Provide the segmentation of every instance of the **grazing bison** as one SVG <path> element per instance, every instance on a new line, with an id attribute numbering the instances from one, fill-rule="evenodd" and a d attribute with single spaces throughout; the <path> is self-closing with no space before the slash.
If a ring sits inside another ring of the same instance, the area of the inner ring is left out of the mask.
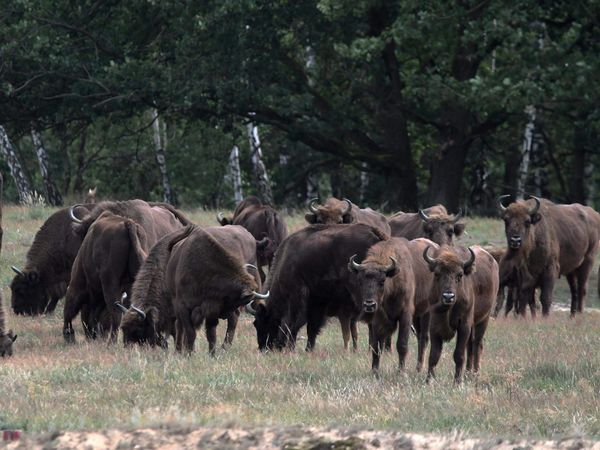
<path id="1" fill-rule="evenodd" d="M 439 204 L 415 213 L 408 213 L 400 212 L 394 215 L 389 219 L 389 223 L 391 230 L 391 235 L 395 237 L 403 237 L 409 240 L 420 238 L 427 238 L 439 245 L 453 245 L 453 236 L 460 237 L 464 231 L 466 224 L 460 221 L 462 214 L 460 210 L 456 215 L 449 215 L 445 207 Z"/>
<path id="2" fill-rule="evenodd" d="M 377 374 L 379 370 L 380 355 L 386 341 L 390 338 L 397 326 L 399 330 L 396 349 L 398 353 L 400 370 L 404 370 L 410 331 L 413 320 L 418 331 L 418 357 L 417 370 L 422 369 L 423 357 L 428 340 L 429 306 L 429 293 L 433 277 L 422 258 L 423 246 L 434 244 L 425 238 L 409 242 L 403 238 L 392 238 L 375 244 L 369 249 L 365 258 L 360 264 L 356 262 L 356 254 L 349 259 L 348 269 L 356 275 L 357 283 L 353 297 L 361 313 L 360 318 L 370 325 L 371 333 L 372 371 Z"/>
<path id="3" fill-rule="evenodd" d="M 82 305 L 87 304 L 88 320 L 91 322 L 106 310 L 111 318 L 107 330 L 97 330 L 92 322 L 85 330 L 87 337 L 94 338 L 97 332 L 110 331 L 112 341 L 116 340 L 121 312 L 113 303 L 120 299 L 123 292 L 129 292 L 138 271 L 146 257 L 149 250 L 145 230 L 132 220 L 115 215 L 109 211 L 105 211 L 94 222 L 87 232 L 74 263 L 70 282 L 67 292 L 64 314 L 63 336 L 67 342 L 74 342 L 75 338 L 72 323 L 73 318 L 80 312 Z"/>
<path id="4" fill-rule="evenodd" d="M 598 242 L 600 238 L 600 215 L 591 208 L 579 204 L 559 205 L 547 200 L 534 197 L 527 201 L 519 200 L 505 207 L 501 201 L 508 196 L 501 196 L 499 203 L 505 224 L 505 231 L 508 249 L 505 260 L 529 276 L 523 278 L 519 291 L 518 312 L 524 315 L 526 306 L 533 296 L 536 286 L 541 288 L 542 315 L 548 315 L 551 307 L 553 290 L 556 279 L 562 275 L 566 275 L 571 293 L 571 316 L 583 311 L 589 275 L 598 249 Z"/>
<path id="5" fill-rule="evenodd" d="M 125 344 L 134 343 L 165 346 L 166 342 L 164 335 L 176 335 L 176 350 L 193 351 L 197 329 L 204 320 L 210 355 L 215 353 L 216 329 L 219 318 L 238 317 L 239 307 L 245 305 L 257 297 L 265 298 L 269 296 L 259 294 L 261 282 L 255 267 L 257 240 L 241 226 L 232 226 L 201 228 L 190 226 L 163 239 L 152 249 L 132 288 L 132 306 L 125 314 L 121 324 Z M 227 328 L 226 344 L 231 344 L 235 330 Z"/>
<path id="6" fill-rule="evenodd" d="M 262 281 L 264 282 L 265 276 L 262 267 L 266 265 L 270 267 L 275 253 L 278 247 L 287 235 L 287 228 L 285 223 L 276 210 L 269 206 L 263 204 L 256 196 L 249 196 L 238 204 L 235 210 L 232 218 L 223 217 L 220 212 L 218 216 L 218 220 L 221 225 L 226 225 L 230 224 L 243 226 L 252 234 L 259 243 L 257 247 L 257 261 Z"/>
<path id="7" fill-rule="evenodd" d="M 448 246 L 431 246 L 424 247 L 423 256 L 434 276 L 433 284 L 430 294 L 430 334 L 431 346 L 429 358 L 427 381 L 435 376 L 435 368 L 440 358 L 444 340 L 448 341 L 456 335 L 456 344 L 454 353 L 455 371 L 455 383 L 461 383 L 465 359 L 465 349 L 467 353 L 467 371 L 479 372 L 481 354 L 483 347 L 483 339 L 498 290 L 499 283 L 498 266 L 493 257 L 482 248 L 477 246 L 467 249 L 470 256 L 466 256 L 464 251 Z M 477 260 L 477 266 L 473 265 Z"/>
<path id="8" fill-rule="evenodd" d="M 353 206 L 352 202 L 346 198 L 342 201 L 332 197 L 328 199 L 323 205 L 319 204 L 319 198 L 314 198 L 309 203 L 309 211 L 305 216 L 306 221 L 310 224 L 339 224 L 362 223 L 378 228 L 388 235 L 390 234 L 390 227 L 385 216 L 369 208 L 361 209 Z"/>
<path id="9" fill-rule="evenodd" d="M 51 215 L 44 223 L 35 235 L 32 245 L 27 253 L 25 266 L 22 270 L 12 265 L 13 270 L 16 274 L 12 281 L 10 286 L 12 294 L 11 301 L 13 311 L 17 314 L 24 314 L 33 315 L 53 312 L 60 298 L 65 295 L 70 277 L 72 266 L 82 241 L 81 237 L 72 233 L 72 222 L 69 208 L 63 208 Z M 74 207 L 72 212 L 80 215 L 87 214 L 94 205 L 86 204 Z"/>
<path id="10" fill-rule="evenodd" d="M 282 349 L 287 346 L 294 347 L 298 331 L 306 323 L 308 339 L 306 350 L 310 351 L 314 348 L 316 338 L 327 317 L 356 318 L 359 312 L 351 300 L 351 284 L 354 280 L 347 268 L 348 260 L 355 253 L 362 259 L 371 245 L 389 238 L 380 229 L 364 224 L 352 224 L 348 225 L 317 225 L 309 226 L 289 236 L 281 245 L 275 258 L 266 287 L 271 295 L 268 301 L 255 302 L 247 308 L 255 317 L 254 325 L 256 329 L 259 349 Z"/>

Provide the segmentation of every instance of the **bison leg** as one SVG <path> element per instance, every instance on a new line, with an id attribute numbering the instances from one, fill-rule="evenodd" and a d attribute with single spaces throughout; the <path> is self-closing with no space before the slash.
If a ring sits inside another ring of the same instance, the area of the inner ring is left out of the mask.
<path id="1" fill-rule="evenodd" d="M 431 347 L 429 356 L 428 367 L 427 382 L 430 382 L 431 378 L 435 378 L 435 368 L 439 361 L 441 354 L 443 345 L 443 341 L 441 337 L 436 333 L 430 335 L 431 343 Z"/>
<path id="2" fill-rule="evenodd" d="M 323 307 L 314 305 L 315 307 L 309 309 L 307 316 L 307 342 L 306 351 L 311 351 L 314 349 L 316 342 L 316 338 L 320 331 L 326 319 L 325 310 Z"/>
<path id="3" fill-rule="evenodd" d="M 552 302 L 553 291 L 556 277 L 553 271 L 548 270 L 542 275 L 541 290 L 540 300 L 542 305 L 542 315 L 547 316 L 549 315 Z"/>
<path id="4" fill-rule="evenodd" d="M 215 356 L 215 350 L 217 338 L 217 332 L 218 318 L 207 318 L 205 321 L 205 326 L 206 336 L 208 343 L 210 356 Z"/>
<path id="5" fill-rule="evenodd" d="M 344 350 L 347 351 L 349 347 L 350 335 L 350 318 L 345 316 L 340 316 L 339 318 L 342 334 L 344 346 Z"/>
<path id="6" fill-rule="evenodd" d="M 517 288 L 510 286 L 509 285 L 506 299 L 505 312 L 505 318 L 509 314 L 512 309 L 515 308 L 515 313 L 517 313 L 517 308 L 515 305 L 515 300 L 518 299 L 518 292 Z"/>
<path id="7" fill-rule="evenodd" d="M 488 324 L 488 318 L 475 326 L 472 334 L 473 336 L 472 348 L 473 354 L 473 360 L 471 369 L 475 374 L 479 373 L 480 368 L 481 356 L 483 349 L 483 340 Z"/>
<path id="8" fill-rule="evenodd" d="M 372 326 L 372 343 L 371 347 L 372 359 L 372 373 L 379 379 L 379 371 L 380 359 L 383 348 L 385 343 L 386 337 L 377 326 Z"/>
<path id="9" fill-rule="evenodd" d="M 585 300 L 587 293 L 587 288 L 589 276 L 593 266 L 594 259 L 587 256 L 583 263 L 577 270 L 577 301 L 578 299 L 576 311 L 582 313 L 584 308 Z"/>
<path id="10" fill-rule="evenodd" d="M 412 320 L 411 314 L 404 312 L 399 319 L 399 327 L 397 340 L 396 344 L 396 348 L 398 353 L 399 363 L 399 370 L 404 372 L 405 366 L 405 362 L 408 351 L 408 343 L 411 330 Z"/>
<path id="11" fill-rule="evenodd" d="M 44 309 L 44 314 L 49 314 L 53 313 L 57 305 L 57 304 L 61 297 L 51 296 L 50 300 L 46 306 L 45 311 Z"/>
<path id="12" fill-rule="evenodd" d="M 177 311 L 178 339 L 178 343 L 182 352 L 184 348 L 186 352 L 189 353 L 193 352 L 196 335 L 196 330 L 192 321 L 191 313 L 187 310 Z"/>
<path id="13" fill-rule="evenodd" d="M 501 310 L 504 303 L 504 287 L 501 286 L 498 291 L 496 298 L 496 301 L 494 309 L 492 315 L 494 318 L 497 317 Z"/>
<path id="14" fill-rule="evenodd" d="M 471 337 L 471 327 L 465 324 L 461 324 L 457 331 L 456 345 L 453 357 L 455 364 L 455 384 L 460 384 L 462 380 L 462 375 L 464 368 L 465 358 L 465 354 L 467 347 L 469 341 Z"/>
<path id="15" fill-rule="evenodd" d="M 234 338 L 239 318 L 240 314 L 239 308 L 238 307 L 227 316 L 227 328 L 224 341 L 222 345 L 222 349 L 228 349 L 232 345 Z"/>
<path id="16" fill-rule="evenodd" d="M 517 297 L 516 307 L 516 311 L 517 315 L 524 317 L 526 316 L 526 310 L 527 306 L 530 302 L 531 296 L 535 295 L 535 287 L 529 288 L 524 288 L 519 291 Z"/>
<path id="17" fill-rule="evenodd" d="M 575 272 L 572 272 L 566 275 L 571 295 L 571 316 L 575 315 L 578 302 L 577 295 L 578 297 L 577 286 L 577 278 Z"/>
<path id="18" fill-rule="evenodd" d="M 67 343 L 75 343 L 75 333 L 72 324 L 73 320 L 81 310 L 82 305 L 88 302 L 88 296 L 87 291 L 83 290 L 76 294 L 72 295 L 68 295 L 65 303 L 64 312 L 63 337 Z"/>
<path id="19" fill-rule="evenodd" d="M 417 372 L 420 372 L 423 366 L 425 353 L 429 340 L 429 323 L 430 315 L 427 313 L 422 316 L 418 318 L 414 321 L 415 327 L 417 331 L 418 343 L 418 357 L 416 369 Z"/>
<path id="20" fill-rule="evenodd" d="M 353 347 L 353 351 L 357 351 L 358 347 L 358 337 L 357 322 L 356 318 L 352 318 L 350 321 L 350 330 L 352 338 Z"/>

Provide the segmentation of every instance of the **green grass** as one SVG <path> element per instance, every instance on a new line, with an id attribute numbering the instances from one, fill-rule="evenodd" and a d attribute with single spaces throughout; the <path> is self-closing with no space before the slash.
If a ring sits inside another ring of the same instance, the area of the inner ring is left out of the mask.
<path id="1" fill-rule="evenodd" d="M 32 433 L 70 429 L 129 428 L 158 425 L 295 425 L 387 428 L 410 432 L 450 432 L 457 429 L 469 435 L 547 437 L 578 433 L 600 438 L 600 311 L 590 309 L 581 317 L 571 320 L 565 312 L 554 312 L 549 319 L 534 322 L 509 318 L 491 322 L 487 332 L 481 373 L 477 380 L 467 380 L 460 388 L 452 385 L 452 342 L 445 345 L 436 382 L 426 386 L 423 375 L 415 372 L 416 347 L 412 338 L 406 374 L 397 373 L 395 352 L 383 356 L 381 380 L 371 377 L 365 325 L 359 326 L 360 351 L 344 353 L 338 320 L 331 320 L 318 340 L 315 353 L 304 353 L 305 340 L 300 340 L 297 353 L 259 354 L 250 316 L 242 315 L 233 348 L 210 359 L 202 330 L 196 344 L 196 352 L 190 357 L 175 354 L 173 350 L 124 349 L 121 345 L 109 346 L 104 341 L 86 342 L 77 323 L 77 346 L 63 344 L 61 310 L 51 317 L 25 318 L 8 315 L 8 324 L 19 334 L 13 359 L 0 360 L 0 426 L 19 426 Z M 9 302 L 10 265 L 22 266 L 34 233 L 52 210 L 43 208 L 34 213 L 20 207 L 6 207 L 4 217 L 5 235 L 0 273 L 6 306 Z M 469 220 L 468 235 L 458 242 L 467 245 L 478 243 L 502 245 L 502 224 L 496 219 Z M 214 212 L 190 211 L 191 217 L 201 225 L 214 225 Z M 566 302 L 568 295 L 564 280 L 559 281 L 555 297 L 557 302 Z M 302 214 L 287 218 L 293 231 L 303 226 Z M 595 289 L 590 289 L 589 304 L 597 303 Z M 222 324 L 218 330 L 221 340 L 225 332 Z"/>

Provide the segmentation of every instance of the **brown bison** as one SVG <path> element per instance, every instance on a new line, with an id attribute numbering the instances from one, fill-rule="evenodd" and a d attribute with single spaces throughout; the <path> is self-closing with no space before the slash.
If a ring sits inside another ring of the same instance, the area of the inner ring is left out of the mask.
<path id="1" fill-rule="evenodd" d="M 287 228 L 285 223 L 276 210 L 269 206 L 263 204 L 256 196 L 249 196 L 238 204 L 232 218 L 226 218 L 220 212 L 217 219 L 221 225 L 240 225 L 247 229 L 259 243 L 257 247 L 257 261 L 262 281 L 264 282 L 265 276 L 262 267 L 266 265 L 270 267 L 275 253 L 278 247 L 287 235 Z"/>
<path id="2" fill-rule="evenodd" d="M 492 256 L 482 248 L 476 246 L 468 249 L 468 253 L 461 249 L 445 246 L 425 246 L 423 257 L 434 275 L 433 284 L 430 294 L 430 334 L 431 346 L 429 358 L 427 381 L 435 376 L 435 368 L 440 358 L 444 340 L 449 342 L 456 334 L 456 344 L 454 353 L 455 371 L 455 383 L 461 383 L 465 359 L 465 349 L 467 354 L 467 371 L 478 372 L 480 367 L 480 360 L 483 347 L 483 339 L 499 287 L 498 265 Z M 477 266 L 473 265 L 477 260 Z"/>
<path id="3" fill-rule="evenodd" d="M 349 259 L 348 269 L 356 274 L 357 284 L 353 297 L 361 313 L 360 318 L 370 324 L 371 331 L 372 371 L 377 374 L 379 370 L 380 355 L 385 343 L 391 336 L 397 327 L 399 331 L 396 346 L 399 359 L 399 369 L 404 370 L 410 332 L 413 321 L 417 325 L 418 345 L 418 357 L 417 370 L 421 370 L 425 350 L 428 341 L 429 307 L 429 293 L 433 278 L 422 258 L 423 247 L 434 243 L 425 239 L 409 241 L 403 238 L 393 238 L 375 244 L 369 249 L 365 258 L 360 264 L 356 262 L 356 254 Z"/>
<path id="4" fill-rule="evenodd" d="M 233 314 L 237 320 L 239 307 L 247 304 L 257 297 L 265 298 L 269 295 L 259 294 L 261 282 L 255 267 L 257 240 L 243 227 L 233 225 L 202 229 L 192 226 L 164 238 L 152 249 L 137 278 L 132 290 L 132 306 L 124 315 L 121 326 L 125 344 L 135 343 L 153 345 L 166 345 L 165 335 L 176 335 L 176 350 L 193 351 L 197 329 L 204 320 L 210 355 L 215 353 L 216 342 L 216 327 L 219 319 L 230 318 Z M 226 340 L 229 345 L 233 337 L 234 328 L 228 332 Z"/>
<path id="5" fill-rule="evenodd" d="M 542 315 L 548 315 L 551 307 L 553 290 L 556 279 L 565 274 L 571 291 L 571 316 L 583 311 L 589 275 L 597 252 L 600 235 L 600 215 L 591 208 L 579 204 L 559 205 L 547 200 L 534 197 L 527 201 L 518 200 L 506 207 L 501 202 L 507 196 L 501 196 L 499 203 L 505 224 L 505 231 L 507 242 L 507 262 L 518 268 L 524 276 L 519 291 L 518 312 L 524 314 L 526 306 L 533 296 L 536 286 L 541 288 Z"/>
<path id="6" fill-rule="evenodd" d="M 6 330 L 6 326 L 5 319 L 4 310 L 1 298 L 0 299 L 0 357 L 7 357 L 12 356 L 13 352 L 13 342 L 17 339 L 17 335 L 11 330 Z"/>
<path id="7" fill-rule="evenodd" d="M 110 323 L 107 330 L 97 330 L 92 322 L 85 329 L 86 337 L 95 338 L 97 332 L 110 331 L 112 341 L 116 340 L 121 313 L 119 309 L 114 306 L 114 302 L 120 300 L 122 292 L 129 292 L 136 275 L 147 255 L 148 247 L 146 234 L 143 228 L 132 220 L 115 215 L 109 211 L 105 211 L 94 222 L 87 232 L 74 263 L 70 283 L 67 291 L 64 316 L 63 336 L 67 342 L 74 342 L 75 338 L 72 323 L 73 318 L 79 313 L 83 304 L 87 305 L 88 320 L 92 321 L 107 310 L 110 317 Z"/>
<path id="8" fill-rule="evenodd" d="M 70 208 L 63 208 L 51 215 L 44 223 L 35 235 L 32 245 L 27 253 L 25 266 L 22 270 L 12 265 L 13 270 L 16 274 L 12 281 L 10 286 L 12 294 L 11 301 L 13 311 L 17 314 L 24 314 L 33 315 L 53 312 L 60 298 L 65 295 L 70 277 L 72 266 L 82 241 L 81 237 L 72 233 L 72 221 L 70 217 Z M 73 212 L 79 215 L 87 214 L 94 205 L 86 204 L 74 207 Z"/>
<path id="9" fill-rule="evenodd" d="M 466 224 L 460 220 L 462 216 L 461 210 L 455 215 L 449 215 L 445 207 L 439 204 L 415 213 L 398 212 L 389 219 L 389 223 L 391 230 L 391 235 L 395 237 L 403 237 L 409 240 L 420 238 L 427 238 L 439 245 L 453 245 L 453 236 L 460 237 L 465 230 Z"/>
<path id="10" fill-rule="evenodd" d="M 305 220 L 310 224 L 339 224 L 362 223 L 378 228 L 388 235 L 390 234 L 390 227 L 385 216 L 369 208 L 362 209 L 354 206 L 350 200 L 344 199 L 341 201 L 333 197 L 328 199 L 323 205 L 319 204 L 319 198 L 314 198 L 309 203 L 309 212 L 305 214 Z"/>
<path id="11" fill-rule="evenodd" d="M 306 350 L 310 352 L 314 347 L 317 336 L 327 317 L 356 318 L 359 312 L 352 302 L 350 285 L 354 278 L 347 269 L 348 259 L 355 253 L 361 260 L 372 245 L 389 237 L 378 228 L 358 223 L 346 225 L 317 225 L 309 226 L 287 237 L 281 245 L 275 258 L 266 287 L 271 295 L 268 301 L 257 301 L 248 307 L 248 311 L 256 316 L 254 323 L 256 329 L 259 349 L 282 349 L 286 347 L 294 348 L 299 329 L 306 324 L 308 339 Z"/>

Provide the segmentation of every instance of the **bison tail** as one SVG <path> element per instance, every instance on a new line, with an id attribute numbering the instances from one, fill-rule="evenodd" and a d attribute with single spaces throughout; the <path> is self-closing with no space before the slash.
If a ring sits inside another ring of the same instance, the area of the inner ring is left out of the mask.
<path id="1" fill-rule="evenodd" d="M 137 274 L 140 268 L 147 257 L 148 246 L 146 232 L 141 226 L 131 220 L 127 220 L 126 225 L 129 235 L 130 243 L 129 264 L 129 272 L 133 277 Z"/>

